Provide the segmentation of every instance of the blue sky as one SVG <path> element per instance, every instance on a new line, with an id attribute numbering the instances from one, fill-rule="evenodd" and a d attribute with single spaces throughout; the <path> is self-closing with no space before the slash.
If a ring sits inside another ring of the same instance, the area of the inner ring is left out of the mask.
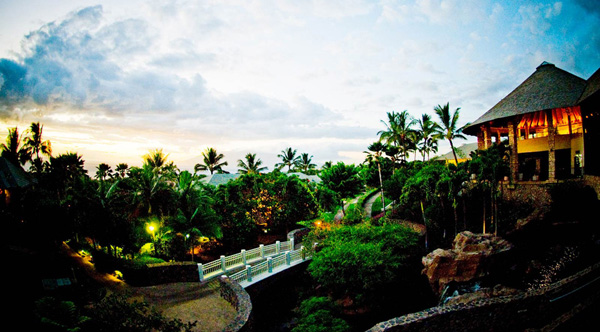
<path id="1" fill-rule="evenodd" d="M 56 152 L 77 151 L 90 169 L 99 163 L 140 165 L 142 154 L 159 147 L 182 169 L 191 169 L 207 146 L 225 154 L 229 171 L 235 172 L 237 161 L 247 153 L 255 153 L 271 171 L 280 151 L 288 147 L 311 154 L 319 167 L 326 161 L 363 162 L 366 147 L 377 139 L 387 112 L 407 110 L 415 117 L 432 112 L 435 105 L 449 103 L 452 110 L 460 106 L 462 124 L 475 120 L 529 76 L 544 60 L 587 80 L 600 66 L 600 6 L 594 1 L 508 1 L 434 0 L 412 1 L 392 0 L 370 1 L 353 0 L 255 1 L 50 1 L 34 0 L 0 1 L 0 137 L 6 137 L 7 128 L 17 126 L 23 131 L 32 121 L 40 121 Z M 448 145 L 442 142 L 439 153 L 448 152 Z"/>

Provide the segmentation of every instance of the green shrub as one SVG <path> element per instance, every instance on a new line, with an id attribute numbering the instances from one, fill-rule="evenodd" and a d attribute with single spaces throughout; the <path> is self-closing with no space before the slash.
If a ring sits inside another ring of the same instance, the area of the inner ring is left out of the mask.
<path id="1" fill-rule="evenodd" d="M 347 322 L 337 316 L 339 311 L 338 309 L 331 300 L 325 297 L 312 297 L 303 301 L 297 311 L 300 316 L 297 325 L 292 330 L 292 332 L 340 332 L 349 331 L 350 327 Z"/>

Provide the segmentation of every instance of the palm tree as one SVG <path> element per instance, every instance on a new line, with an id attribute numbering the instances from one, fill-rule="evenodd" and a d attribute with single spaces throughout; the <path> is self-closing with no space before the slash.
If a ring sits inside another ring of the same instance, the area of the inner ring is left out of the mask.
<path id="1" fill-rule="evenodd" d="M 441 129 L 440 137 L 448 140 L 455 160 L 456 165 L 458 165 L 458 159 L 455 152 L 453 142 L 454 139 L 467 139 L 462 133 L 462 127 L 458 128 L 458 124 L 459 112 L 460 108 L 456 109 L 453 114 L 450 114 L 449 104 L 448 102 L 445 106 L 437 105 L 434 110 L 440 119 L 441 123 L 439 125 Z"/>
<path id="2" fill-rule="evenodd" d="M 378 167 L 379 178 L 381 195 L 381 199 L 382 203 L 383 211 L 385 214 L 385 203 L 383 186 L 380 159 L 382 155 L 386 150 L 386 146 L 378 140 L 367 147 L 369 151 L 364 151 L 370 156 L 375 159 Z"/>
<path id="3" fill-rule="evenodd" d="M 1 156 L 7 159 L 11 162 L 16 165 L 23 165 L 31 159 L 31 152 L 27 146 L 21 146 L 21 139 L 22 139 L 19 135 L 18 128 L 17 127 L 13 128 L 8 128 L 8 135 L 5 143 L 0 146 Z"/>
<path id="4" fill-rule="evenodd" d="M 143 159 L 144 165 L 147 165 L 153 169 L 159 169 L 166 165 L 168 156 L 163 153 L 162 149 L 154 149 L 156 150 L 152 150 L 147 154 L 142 157 Z"/>
<path id="5" fill-rule="evenodd" d="M 144 164 L 142 168 L 134 167 L 130 168 L 130 177 L 133 189 L 132 194 L 133 201 L 137 208 L 138 212 L 140 212 L 144 215 L 162 214 L 161 203 L 167 204 L 159 198 L 161 197 L 165 197 L 170 188 L 167 181 L 166 176 L 148 164 Z"/>
<path id="6" fill-rule="evenodd" d="M 32 123 L 28 131 L 29 134 L 30 135 L 24 138 L 24 144 L 29 150 L 33 155 L 34 153 L 36 157 L 33 161 L 34 166 L 37 171 L 40 172 L 42 167 L 42 163 L 40 157 L 40 153 L 47 156 L 47 157 L 51 157 L 52 151 L 51 144 L 49 140 L 42 140 L 43 125 L 38 122 L 35 123 Z"/>
<path id="7" fill-rule="evenodd" d="M 195 173 L 202 170 L 209 170 L 212 175 L 216 171 L 222 171 L 222 167 L 228 165 L 227 161 L 223 162 L 220 161 L 224 158 L 224 154 L 218 154 L 214 148 L 207 148 L 207 150 L 202 153 L 203 159 L 203 164 L 199 163 L 194 166 Z"/>
<path id="8" fill-rule="evenodd" d="M 308 154 L 309 153 L 302 153 L 299 159 L 298 158 L 297 166 L 303 173 L 308 174 L 309 172 L 310 171 L 315 169 L 316 168 L 316 164 L 312 163 L 312 160 L 313 156 Z"/>
<path id="9" fill-rule="evenodd" d="M 395 170 L 397 162 L 398 162 L 398 155 L 400 152 L 400 148 L 394 145 L 385 144 L 385 154 L 389 157 L 392 162 L 393 168 Z"/>
<path id="10" fill-rule="evenodd" d="M 376 134 L 380 135 L 380 140 L 384 140 L 389 144 L 394 144 L 400 147 L 404 162 L 406 162 L 410 144 L 411 133 L 415 131 L 411 128 L 415 122 L 407 111 L 405 110 L 399 113 L 395 112 L 387 112 L 388 122 L 381 120 L 386 125 L 386 130 L 380 131 Z"/>
<path id="11" fill-rule="evenodd" d="M 115 169 L 116 173 L 116 175 L 121 178 L 124 178 L 128 170 L 128 164 L 124 163 L 118 163 Z"/>
<path id="12" fill-rule="evenodd" d="M 281 154 L 278 154 L 278 157 L 282 159 L 282 163 L 278 163 L 274 166 L 280 169 L 284 167 L 284 166 L 288 166 L 288 172 L 290 172 L 292 166 L 296 166 L 298 162 L 300 157 L 296 155 L 297 150 L 290 147 L 286 149 L 281 151 Z"/>
<path id="13" fill-rule="evenodd" d="M 419 146 L 423 157 L 423 161 L 425 161 L 425 155 L 429 161 L 429 156 L 430 152 L 437 152 L 437 141 L 441 131 L 440 126 L 436 122 L 432 120 L 430 115 L 426 114 L 422 114 L 422 118 L 417 120 L 418 128 L 420 135 L 421 140 Z"/>
<path id="14" fill-rule="evenodd" d="M 267 169 L 267 167 L 260 167 L 262 164 L 262 160 L 256 158 L 256 154 L 249 153 L 245 156 L 246 162 L 242 160 L 238 160 L 238 167 L 241 168 L 237 171 L 242 174 L 257 174 Z"/>
<path id="15" fill-rule="evenodd" d="M 111 166 L 105 163 L 101 163 L 97 166 L 97 170 L 95 176 L 98 180 L 103 181 L 108 177 L 112 177 L 112 171 Z"/>

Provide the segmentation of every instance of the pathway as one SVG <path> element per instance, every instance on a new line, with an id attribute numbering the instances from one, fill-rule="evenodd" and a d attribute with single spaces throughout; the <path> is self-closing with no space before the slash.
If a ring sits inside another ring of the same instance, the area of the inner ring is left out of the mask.
<path id="1" fill-rule="evenodd" d="M 365 203 L 364 208 L 365 215 L 368 217 L 371 217 L 372 211 L 372 206 L 374 202 L 378 199 L 380 199 L 381 193 L 382 192 L 378 192 L 370 197 Z"/>
<path id="2" fill-rule="evenodd" d="M 68 256 L 92 278 L 107 288 L 108 294 L 115 293 L 125 293 L 130 295 L 132 299 L 147 302 L 169 318 L 176 318 L 186 322 L 199 321 L 193 332 L 211 332 L 222 331 L 235 317 L 236 311 L 228 302 L 221 298 L 216 282 L 198 283 L 178 283 L 159 285 L 147 287 L 132 287 L 110 274 L 98 272 L 90 261 L 89 256 L 83 257 L 72 250 L 65 244 L 62 249 Z"/>

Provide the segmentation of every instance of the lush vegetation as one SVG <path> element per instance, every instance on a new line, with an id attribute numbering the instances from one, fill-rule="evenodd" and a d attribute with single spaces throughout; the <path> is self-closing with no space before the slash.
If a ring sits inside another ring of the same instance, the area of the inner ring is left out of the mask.
<path id="1" fill-rule="evenodd" d="M 448 104 L 434 108 L 441 122 L 437 124 L 426 114 L 415 120 L 406 111 L 389 113 L 379 140 L 367 146 L 365 162 L 359 165 L 328 162 L 319 170 L 312 161 L 312 155 L 287 148 L 277 155 L 281 160 L 269 174 L 256 154 L 250 153 L 237 162 L 239 177 L 217 187 L 204 184 L 202 172 L 221 173 L 228 164 L 223 155 L 213 148 L 206 149 L 193 172 L 179 169 L 160 148 L 142 157 L 142 167 L 131 167 L 123 163 L 116 165 L 100 164 L 91 176 L 85 168 L 83 157 L 74 152 L 53 156 L 50 142 L 42 138 L 42 125 L 35 123 L 21 136 L 16 127 L 10 130 L 6 143 L 1 146 L 2 156 L 16 165 L 26 166 L 33 185 L 10 192 L 10 205 L 4 192 L 0 213 L 16 243 L 42 248 L 56 247 L 66 241 L 72 248 L 92 251 L 97 270 L 111 272 L 122 269 L 126 281 L 134 281 L 127 272 L 143 269 L 148 262 L 195 260 L 205 261 L 274 239 L 284 239 L 288 231 L 307 225 L 312 231 L 306 238 L 306 247 L 318 242 L 309 271 L 320 292 L 306 298 L 299 308 L 298 329 L 312 331 L 346 329 L 341 312 L 349 307 L 373 310 L 392 296 L 418 297 L 416 284 L 422 281 L 420 273 L 420 258 L 428 248 L 447 245 L 455 235 L 462 230 L 495 231 L 511 223 L 506 219 L 518 216 L 500 213 L 501 200 L 497 185 L 508 173 L 507 163 L 508 151 L 502 145 L 472 154 L 472 161 L 455 165 L 429 160 L 430 154 L 437 152 L 438 140 L 445 139 L 451 143 L 461 137 L 461 129 L 457 127 L 458 109 L 450 115 Z M 365 215 L 363 204 L 373 193 L 379 197 L 375 210 L 382 212 L 373 217 Z M 320 183 L 310 182 L 280 170 L 319 174 Z M 126 309 L 153 316 L 142 305 Z M 421 225 L 422 234 L 403 225 Z M 190 327 L 175 324 L 175 328 L 184 329 Z M 383 211 L 391 202 L 393 209 Z M 113 306 L 122 305 L 113 298 Z M 335 216 L 338 210 L 342 211 L 341 218 Z"/>

